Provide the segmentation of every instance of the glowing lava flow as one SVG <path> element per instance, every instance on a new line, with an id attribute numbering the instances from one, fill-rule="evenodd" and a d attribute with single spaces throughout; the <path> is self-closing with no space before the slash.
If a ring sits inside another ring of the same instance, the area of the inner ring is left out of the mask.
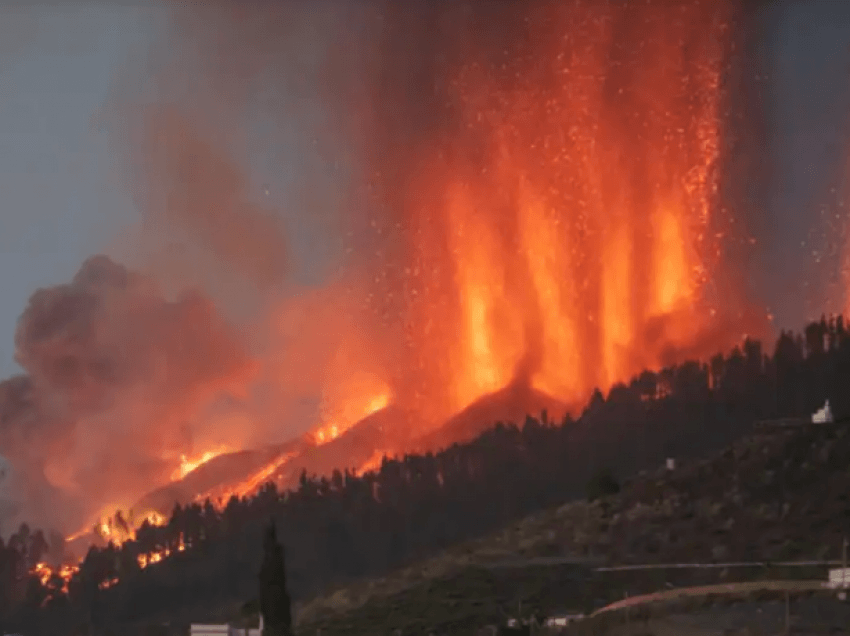
<path id="1" fill-rule="evenodd" d="M 136 531 L 146 522 L 151 525 L 160 526 L 167 523 L 167 519 L 160 513 L 156 511 L 149 511 L 138 515 L 135 511 L 123 512 L 124 506 L 112 505 L 104 508 L 94 523 L 66 537 L 66 542 L 72 542 L 92 532 L 103 540 L 119 546 L 125 542 L 134 539 Z M 178 481 L 207 462 L 223 454 L 232 451 L 229 447 L 223 445 L 204 452 L 192 459 L 185 454 L 180 456 L 180 463 L 171 474 L 171 481 Z"/>
<path id="2" fill-rule="evenodd" d="M 336 409 L 335 413 L 309 435 L 312 442 L 318 446 L 332 441 L 351 428 L 354 424 L 384 408 L 390 403 L 390 397 L 389 388 L 385 387 L 361 394 L 347 400 Z"/>
<path id="3" fill-rule="evenodd" d="M 200 494 L 195 497 L 195 503 L 201 503 L 208 499 L 212 502 L 219 502 L 223 506 L 232 496 L 245 497 L 254 493 L 266 483 L 274 480 L 276 472 L 298 454 L 294 451 L 280 454 L 260 469 L 238 483 L 216 488 Z"/>
<path id="4" fill-rule="evenodd" d="M 94 534 L 119 548 L 124 542 L 135 540 L 137 530 L 144 524 L 161 527 L 169 522 L 164 515 L 154 511 L 138 516 L 118 510 L 111 516 L 100 518 L 94 526 Z M 296 452 L 280 453 L 264 466 L 240 482 L 198 494 L 194 502 L 212 501 L 219 502 L 219 507 L 233 496 L 242 497 L 253 494 L 265 483 L 274 480 L 276 474 L 285 464 L 296 456 Z M 349 403 L 342 411 L 348 417 L 327 423 L 309 436 L 312 442 L 318 445 L 332 441 L 357 421 L 385 407 L 389 402 L 389 393 L 380 392 L 360 402 Z M 79 569 L 79 565 L 66 564 L 55 568 L 43 562 L 37 564 L 32 571 L 45 585 L 56 575 L 63 580 L 62 592 L 67 592 L 68 582 Z M 203 464 L 226 452 L 227 448 L 222 447 L 201 454 L 195 461 L 189 461 L 185 456 L 181 456 L 181 464 L 172 475 L 173 480 L 180 479 Z M 151 553 L 140 554 L 137 558 L 140 567 L 144 568 L 161 561 L 172 553 L 184 551 L 186 546 L 181 536 L 177 545 L 173 548 L 166 547 Z M 92 529 L 87 528 L 65 538 L 70 542 L 92 533 Z M 119 579 L 115 578 L 103 582 L 100 589 L 105 589 L 117 583 Z M 380 466 L 382 454 L 376 453 L 376 466 Z M 361 470 L 371 469 L 364 466 Z"/>
<path id="5" fill-rule="evenodd" d="M 389 455 L 386 451 L 378 450 L 370 456 L 368 460 L 360 465 L 354 472 L 358 475 L 363 475 L 367 473 L 375 471 L 381 468 L 383 461 L 383 459 Z"/>
<path id="6" fill-rule="evenodd" d="M 218 456 L 234 450 L 225 445 L 222 445 L 214 449 L 206 451 L 193 459 L 189 459 L 185 454 L 181 455 L 179 467 L 174 470 L 171 476 L 171 481 L 176 481 L 181 479 L 202 465 Z"/>
<path id="7" fill-rule="evenodd" d="M 137 558 L 138 563 L 141 568 L 145 568 L 153 564 L 160 562 L 172 554 L 178 552 L 182 552 L 186 550 L 186 546 L 182 536 L 182 534 L 176 545 L 173 549 L 166 546 L 156 551 L 148 553 L 140 554 Z"/>

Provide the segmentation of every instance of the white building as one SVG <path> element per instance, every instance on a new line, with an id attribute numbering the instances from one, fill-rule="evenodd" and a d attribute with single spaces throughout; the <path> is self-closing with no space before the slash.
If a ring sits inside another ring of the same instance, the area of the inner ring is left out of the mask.
<path id="1" fill-rule="evenodd" d="M 833 416 L 830 405 L 829 400 L 827 399 L 824 406 L 812 415 L 812 423 L 819 424 L 831 423 L 834 421 Z"/>
<path id="2" fill-rule="evenodd" d="M 232 636 L 230 626 L 226 624 L 192 624 L 190 627 L 190 636 Z"/>
<path id="3" fill-rule="evenodd" d="M 829 571 L 829 578 L 826 586 L 833 589 L 846 589 L 850 588 L 850 568 L 841 568 L 837 569 L 833 569 Z"/>
<path id="4" fill-rule="evenodd" d="M 583 619 L 586 615 L 579 613 L 566 613 L 550 616 L 544 621 L 544 625 L 548 627 L 565 627 Z"/>
<path id="5" fill-rule="evenodd" d="M 192 624 L 190 627 L 190 636 L 262 636 L 263 623 L 262 616 L 260 616 L 259 628 L 242 628 L 236 627 L 226 624 Z"/>

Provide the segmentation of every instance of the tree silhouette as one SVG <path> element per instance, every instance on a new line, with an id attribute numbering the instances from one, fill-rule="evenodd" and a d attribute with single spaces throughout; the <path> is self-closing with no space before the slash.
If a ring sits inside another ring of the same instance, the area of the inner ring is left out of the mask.
<path id="1" fill-rule="evenodd" d="M 808 328 L 808 341 L 802 334 L 784 333 L 766 349 L 754 340 L 705 362 L 685 361 L 657 370 L 648 370 L 610 389 L 607 396 L 597 391 L 582 415 L 554 422 L 548 417 L 528 417 L 522 427 L 509 422 L 487 428 L 476 438 L 431 452 L 384 459 L 378 469 L 360 474 L 345 467 L 326 477 L 308 474 L 303 466 L 253 495 L 219 500 L 218 505 L 193 503 L 176 506 L 166 526 L 143 523 L 134 540 L 112 546 L 100 539 L 65 587 L 53 576 L 40 583 L 49 598 L 35 610 L 26 599 L 33 562 L 40 559 L 55 567 L 63 556 L 63 538 L 51 536 L 47 553 L 37 530 L 23 524 L 0 548 L 0 612 L 6 631 L 29 633 L 65 633 L 66 626 L 88 624 L 92 609 L 100 626 L 121 626 L 123 635 L 138 636 L 123 628 L 149 616 L 168 616 L 179 622 L 200 619 L 190 607 L 234 607 L 255 590 L 267 519 L 287 520 L 276 531 L 268 551 L 274 556 L 278 540 L 288 547 L 286 574 L 281 564 L 264 568 L 264 575 L 277 571 L 277 581 L 265 595 L 264 617 L 284 608 L 283 630 L 290 624 L 289 599 L 305 600 L 355 576 L 377 576 L 410 561 L 490 532 L 534 512 L 585 496 L 603 497 L 615 489 L 611 479 L 600 479 L 603 466 L 634 483 L 641 471 L 658 471 L 668 457 L 687 460 L 720 451 L 752 430 L 753 421 L 808 416 L 828 399 L 838 420 L 850 412 L 850 331 L 839 318 Z M 786 514 L 796 482 L 777 479 L 759 486 L 758 496 L 778 503 L 778 515 Z M 810 464 L 841 471 L 850 457 L 850 446 L 808 459 Z M 784 472 L 787 461 L 802 462 L 810 444 L 785 451 L 768 470 Z M 761 558 L 765 545 L 742 532 L 739 554 Z M 697 548 L 681 540 L 682 554 L 693 554 Z M 647 496 L 656 496 L 656 486 L 647 487 Z M 822 474 L 811 470 L 806 479 Z"/>
<path id="2" fill-rule="evenodd" d="M 292 632 L 291 603 L 286 584 L 285 561 L 283 548 L 277 539 L 274 519 L 267 528 L 264 540 L 264 555 L 260 573 L 260 609 L 263 620 L 263 636 L 290 636 Z"/>
<path id="3" fill-rule="evenodd" d="M 588 501 L 591 501 L 618 493 L 620 489 L 620 487 L 612 472 L 608 467 L 599 471 L 589 482 L 587 488 L 587 495 Z"/>

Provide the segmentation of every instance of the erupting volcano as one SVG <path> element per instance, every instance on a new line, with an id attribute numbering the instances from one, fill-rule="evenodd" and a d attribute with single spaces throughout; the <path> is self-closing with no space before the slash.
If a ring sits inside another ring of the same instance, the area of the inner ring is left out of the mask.
<path id="1" fill-rule="evenodd" d="M 376 14 L 363 10 L 361 51 L 345 69 L 368 89 L 327 107 L 344 113 L 334 130 L 346 141 L 367 188 L 355 187 L 342 214 L 349 244 L 342 273 L 324 287 L 286 299 L 260 321 L 272 336 L 207 377 L 198 370 L 187 383 L 179 414 L 161 408 L 132 412 L 135 427 L 157 416 L 171 431 L 188 426 L 190 443 L 153 444 L 150 455 L 158 468 L 103 495 L 91 488 L 81 526 L 120 507 L 154 523 L 178 501 L 225 502 L 230 495 L 247 495 L 269 480 L 293 486 L 301 472 L 375 468 L 384 453 L 432 449 L 469 437 L 498 420 L 515 420 L 545 408 L 553 416 L 580 409 L 596 387 L 605 390 L 643 370 L 715 353 L 755 329 L 745 322 L 722 255 L 730 221 L 719 202 L 718 181 L 722 173 L 725 96 L 721 86 L 728 55 L 731 12 L 723 2 L 628 3 L 582 0 L 571 2 L 384 4 Z M 179 227 L 203 249 L 239 263 L 239 275 L 254 276 L 250 249 L 233 245 L 241 240 L 260 246 L 255 258 L 279 258 L 267 241 L 270 211 L 249 203 L 247 170 L 200 131 L 190 103 L 163 110 L 147 109 L 142 117 L 146 154 L 138 188 L 163 191 L 162 202 L 145 197 L 152 216 Z M 232 22 L 215 8 L 181 9 L 190 42 L 217 63 L 227 53 L 244 73 L 277 72 L 275 21 L 252 15 Z M 111 413 L 117 402 L 109 391 L 80 393 L 66 382 L 66 396 L 87 400 L 82 408 L 62 412 L 86 421 Z M 316 416 L 303 436 L 274 427 L 292 418 L 291 405 L 306 394 L 320 397 Z M 223 72 L 205 85 L 210 103 L 245 98 L 246 83 L 230 90 Z M 152 358 L 146 369 L 165 372 L 183 352 L 179 339 L 150 339 L 151 347 L 173 346 L 174 359 Z M 93 325 L 134 314 L 115 310 L 116 296 L 110 292 L 107 311 Z M 146 377 L 133 377 L 124 397 L 145 398 Z M 228 35 L 212 42 L 208 28 L 191 30 L 206 19 Z M 216 326 L 215 334 L 233 349 L 238 333 Z M 84 352 L 71 352 L 62 369 L 73 375 Z M 96 464 L 106 480 L 119 463 L 101 459 Z M 80 470 L 65 467 L 65 480 L 80 485 Z M 104 537 L 120 539 L 114 525 L 100 529 Z M 217 322 L 199 310 L 191 314 L 208 325 Z M 87 373 L 105 360 L 92 356 Z M 341 55 L 328 54 L 337 72 Z M 148 338 L 142 327 L 132 337 Z"/>
<path id="2" fill-rule="evenodd" d="M 488 13 L 512 44 L 507 50 L 477 12 L 448 10 L 435 25 L 410 18 L 419 28 L 433 27 L 450 62 L 436 63 L 427 79 L 436 83 L 435 92 L 388 73 L 373 124 L 372 239 L 380 246 L 371 262 L 376 288 L 371 297 L 378 316 L 399 316 L 404 366 L 393 369 L 393 395 L 431 424 L 441 422 L 484 396 L 519 383 L 575 407 L 596 387 L 604 388 L 681 356 L 707 354 L 725 343 L 717 328 L 728 321 L 712 278 L 721 268 L 722 242 L 727 220 L 716 214 L 724 97 L 719 86 L 727 50 L 727 17 L 718 3 L 683 3 L 673 6 L 580 2 L 567 5 L 537 5 L 513 23 L 495 9 Z M 428 95 L 427 106 L 412 102 L 411 95 Z"/>

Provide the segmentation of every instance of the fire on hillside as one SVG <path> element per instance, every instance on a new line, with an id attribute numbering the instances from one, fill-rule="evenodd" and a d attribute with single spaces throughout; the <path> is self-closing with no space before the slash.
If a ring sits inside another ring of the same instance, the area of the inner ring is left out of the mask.
<path id="1" fill-rule="evenodd" d="M 484 9 L 433 3 L 436 54 L 423 82 L 390 66 L 369 77 L 375 106 L 349 135 L 359 140 L 364 173 L 369 175 L 369 212 L 352 220 L 360 257 L 340 281 L 288 301 L 267 320 L 277 338 L 260 354 L 242 352 L 239 340 L 205 299 L 160 300 L 156 289 L 113 264 L 84 269 L 70 286 L 45 292 L 30 308 L 19 334 L 22 365 L 33 376 L 32 393 L 55 389 L 78 427 L 48 444 L 100 440 L 106 413 L 123 417 L 135 433 L 127 449 L 103 448 L 98 461 L 61 464 L 45 451 L 44 474 L 52 486 L 90 495 L 99 520 L 67 540 L 130 541 L 142 524 L 163 525 L 175 501 L 225 505 L 231 497 L 251 496 L 267 481 L 294 487 L 302 471 L 321 474 L 346 467 L 361 472 L 378 468 L 383 455 L 436 448 L 476 434 L 481 426 L 545 409 L 555 416 L 581 406 L 596 387 L 605 390 L 643 370 L 713 353 L 757 330 L 729 287 L 719 299 L 715 280 L 730 280 L 722 254 L 731 223 L 716 201 L 722 151 L 724 95 L 721 84 L 727 54 L 730 8 L 725 2 L 617 3 L 579 2 L 512 4 Z M 227 242 L 261 228 L 255 206 L 242 203 L 245 176 L 178 110 L 147 109 L 145 185 L 167 185 L 169 213 L 246 269 L 253 262 Z M 259 447 L 261 409 L 251 401 L 263 381 L 269 393 L 318 389 L 323 399 L 313 430 L 286 443 Z M 38 340 L 51 325 L 41 314 L 54 294 L 59 303 L 82 294 L 89 326 Z M 420 55 L 416 18 L 389 11 L 380 24 L 394 24 L 405 39 L 384 25 L 377 40 L 404 60 Z M 70 337 L 82 361 L 71 368 L 59 354 L 43 363 L 48 348 L 70 333 L 98 333 L 90 348 Z M 241 206 L 239 214 L 214 232 L 196 218 L 222 206 Z M 208 415 L 222 395 L 245 408 L 238 416 Z M 185 547 L 180 542 L 139 559 L 143 567 Z M 181 434 L 187 422 L 199 422 L 189 445 Z M 115 354 L 140 365 L 109 365 Z M 84 382 L 72 383 L 73 370 L 85 369 Z M 38 576 L 53 577 L 54 571 L 39 563 Z M 111 457 L 126 450 L 134 462 Z M 246 35 L 232 25 L 234 42 Z"/>

